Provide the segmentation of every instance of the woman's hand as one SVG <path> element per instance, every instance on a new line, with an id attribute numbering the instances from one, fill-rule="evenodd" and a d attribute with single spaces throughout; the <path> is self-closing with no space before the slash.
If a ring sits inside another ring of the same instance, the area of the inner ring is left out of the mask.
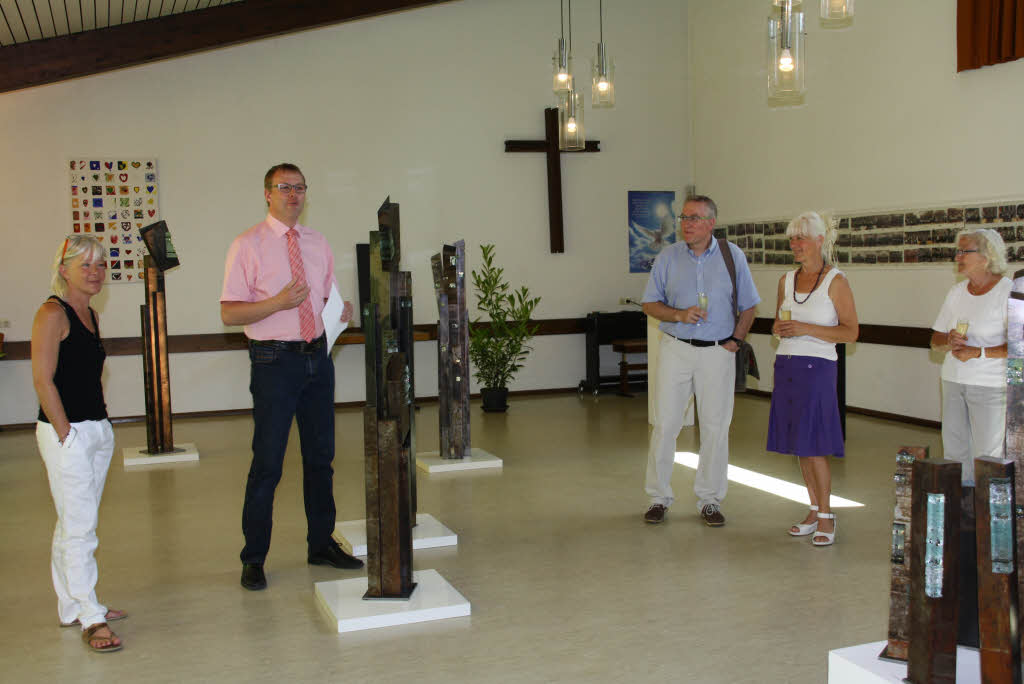
<path id="1" fill-rule="evenodd" d="M 957 332 L 956 329 L 951 329 L 947 334 L 947 342 L 953 352 L 967 347 L 967 337 Z"/>
<path id="2" fill-rule="evenodd" d="M 971 359 L 981 357 L 981 351 L 980 347 L 975 347 L 966 345 L 962 345 L 958 348 L 954 348 L 951 352 L 954 357 L 960 361 L 965 362 Z"/>
<path id="3" fill-rule="evenodd" d="M 808 334 L 809 330 L 809 325 L 801 321 L 789 320 L 787 321 L 777 320 L 774 326 L 774 333 L 782 338 L 799 336 Z"/>

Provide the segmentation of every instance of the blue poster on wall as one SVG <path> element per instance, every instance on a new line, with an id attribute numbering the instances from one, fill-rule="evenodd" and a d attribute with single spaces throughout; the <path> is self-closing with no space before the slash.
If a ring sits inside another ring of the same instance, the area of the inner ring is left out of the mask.
<path id="1" fill-rule="evenodd" d="M 649 273 L 656 257 L 664 247 L 676 241 L 676 218 L 672 206 L 675 199 L 675 191 L 628 191 L 629 273 Z"/>

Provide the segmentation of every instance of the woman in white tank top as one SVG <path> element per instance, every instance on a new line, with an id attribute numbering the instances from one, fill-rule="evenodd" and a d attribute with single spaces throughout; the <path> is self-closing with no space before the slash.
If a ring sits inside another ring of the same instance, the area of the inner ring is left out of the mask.
<path id="1" fill-rule="evenodd" d="M 837 358 L 835 343 L 855 342 L 859 330 L 853 295 L 846 277 L 833 266 L 833 249 L 836 232 L 829 219 L 815 212 L 805 212 L 791 221 L 786 231 L 794 257 L 800 268 L 783 276 L 778 284 L 778 302 L 773 332 L 781 340 L 777 350 L 767 446 L 768 450 L 798 456 L 802 475 L 807 486 L 811 505 L 805 520 L 789 528 L 789 534 L 796 536 L 812 535 L 812 543 L 817 546 L 831 545 L 835 539 L 836 522 L 830 508 L 831 476 L 828 456 L 845 456 L 836 390 Z"/>

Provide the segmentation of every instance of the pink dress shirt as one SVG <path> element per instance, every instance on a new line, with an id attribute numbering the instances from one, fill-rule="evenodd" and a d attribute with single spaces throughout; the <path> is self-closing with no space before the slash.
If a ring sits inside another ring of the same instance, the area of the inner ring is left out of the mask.
<path id="1" fill-rule="evenodd" d="M 230 246 L 227 256 L 223 287 L 220 301 L 258 302 L 278 294 L 292 278 L 288 255 L 287 226 L 268 214 L 266 219 L 238 236 Z M 321 314 L 332 285 L 336 284 L 333 255 L 326 239 L 318 232 L 298 223 L 294 226 L 298 233 L 304 269 L 310 290 L 309 297 L 312 307 L 317 337 L 324 332 Z M 277 312 L 262 320 L 244 327 L 245 335 L 250 339 L 296 341 L 301 340 L 298 307 Z"/>

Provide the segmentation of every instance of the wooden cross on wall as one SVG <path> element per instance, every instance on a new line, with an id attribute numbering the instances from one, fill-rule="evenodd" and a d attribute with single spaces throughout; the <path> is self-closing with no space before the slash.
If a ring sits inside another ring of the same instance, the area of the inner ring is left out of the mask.
<path id="1" fill-rule="evenodd" d="M 550 253 L 564 253 L 564 227 L 562 207 L 562 196 L 558 122 L 558 110 L 554 108 L 545 108 L 545 139 L 537 141 L 529 140 L 505 140 L 505 152 L 545 152 L 547 159 L 547 170 L 549 210 Z M 587 140 L 584 150 L 578 152 L 600 152 L 600 140 Z"/>

